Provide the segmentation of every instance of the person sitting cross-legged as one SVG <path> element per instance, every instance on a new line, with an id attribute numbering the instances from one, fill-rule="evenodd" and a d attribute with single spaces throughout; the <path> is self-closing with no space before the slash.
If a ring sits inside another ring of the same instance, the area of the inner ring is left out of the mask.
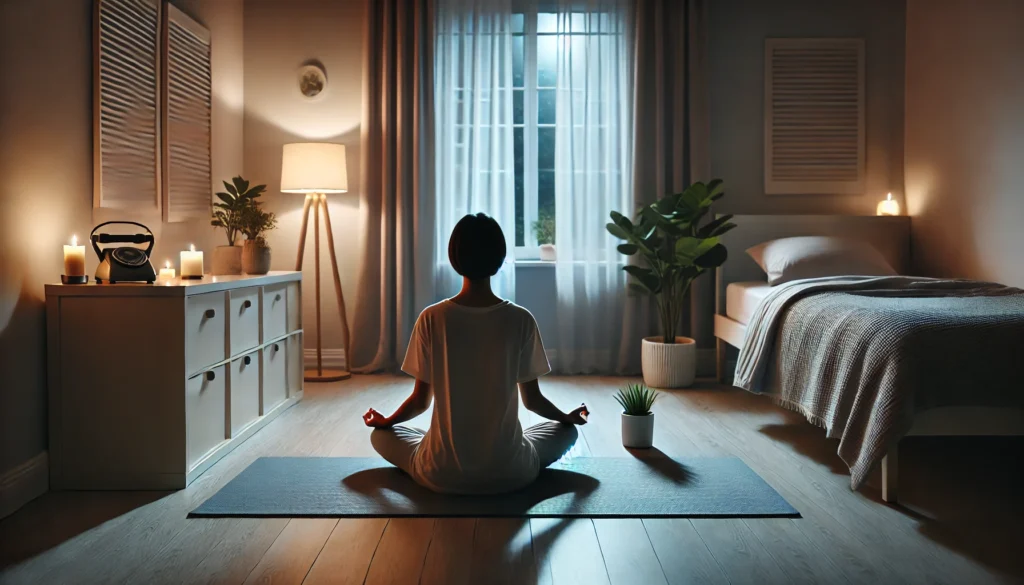
<path id="1" fill-rule="evenodd" d="M 585 404 L 566 414 L 542 395 L 537 378 L 550 371 L 537 324 L 531 312 L 493 294 L 489 282 L 502 266 L 506 253 L 505 237 L 497 221 L 483 214 L 465 216 L 455 227 L 449 240 L 449 258 L 454 270 L 464 278 L 460 294 L 426 308 L 415 323 L 402 370 L 417 379 L 410 397 L 389 417 L 371 408 L 363 415 L 364 423 L 372 428 L 371 445 L 385 459 L 411 476 L 417 483 L 436 492 L 459 494 L 488 494 L 518 490 L 535 480 L 540 470 L 561 458 L 578 439 L 577 425 L 585 424 L 588 414 Z M 517 386 L 525 408 L 549 420 L 522 430 L 518 415 Z M 398 425 L 426 411 L 435 399 L 428 431 Z"/>

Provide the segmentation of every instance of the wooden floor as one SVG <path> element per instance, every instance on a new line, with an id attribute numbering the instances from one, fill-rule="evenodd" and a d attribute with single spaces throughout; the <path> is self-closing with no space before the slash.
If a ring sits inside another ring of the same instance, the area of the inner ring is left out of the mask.
<path id="1" fill-rule="evenodd" d="M 360 416 L 370 405 L 386 412 L 397 405 L 411 386 L 404 378 L 358 377 L 342 383 L 307 387 L 305 399 L 222 460 L 185 490 L 171 493 L 50 493 L 0 522 L 0 583 L 525 583 L 637 584 L 798 583 L 920 583 L 981 584 L 1024 580 L 1021 471 L 1024 447 L 1018 439 L 919 439 L 906 441 L 900 456 L 902 506 L 881 504 L 876 481 L 859 492 L 850 492 L 848 473 L 823 432 L 761 397 L 713 386 L 667 393 L 656 405 L 656 447 L 669 455 L 738 455 L 802 513 L 801 519 L 575 519 L 571 520 L 473 519 L 186 519 L 186 514 L 261 455 L 368 456 L 373 454 Z M 619 443 L 618 411 L 610 395 L 623 378 L 547 378 L 542 388 L 565 409 L 586 401 L 593 414 L 571 456 L 629 456 Z M 535 414 L 523 412 L 523 422 L 536 422 Z"/>

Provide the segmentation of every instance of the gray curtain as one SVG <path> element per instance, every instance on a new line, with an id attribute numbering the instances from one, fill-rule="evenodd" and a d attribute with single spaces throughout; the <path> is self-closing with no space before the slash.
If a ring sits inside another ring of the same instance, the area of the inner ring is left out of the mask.
<path id="1" fill-rule="evenodd" d="M 381 0 L 368 3 L 364 77 L 364 104 L 361 151 L 362 165 L 361 214 L 365 245 L 355 312 L 351 370 L 361 373 L 395 369 L 400 363 L 419 310 L 433 300 L 432 250 L 434 169 L 432 153 L 433 135 L 433 82 L 434 4 L 432 0 Z"/>
<path id="2" fill-rule="evenodd" d="M 709 145 L 706 70 L 706 0 L 636 0 L 634 22 L 635 59 L 634 68 L 634 208 L 649 204 L 668 193 L 680 192 L 693 181 L 710 179 Z M 631 295 L 627 298 L 618 370 L 623 373 L 640 371 L 640 337 L 654 335 L 660 331 L 656 307 L 650 298 Z M 711 347 L 714 305 L 712 275 L 706 273 L 692 286 L 689 312 L 683 316 L 683 334 L 694 337 L 701 348 Z"/>

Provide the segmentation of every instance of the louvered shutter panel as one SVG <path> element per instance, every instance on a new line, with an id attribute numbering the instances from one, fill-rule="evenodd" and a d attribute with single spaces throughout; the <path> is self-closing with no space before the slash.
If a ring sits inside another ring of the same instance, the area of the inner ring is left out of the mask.
<path id="1" fill-rule="evenodd" d="M 209 217 L 211 209 L 211 63 L 210 35 L 208 31 L 172 5 L 168 5 L 165 35 L 166 58 L 165 147 L 165 183 L 164 220 L 172 222 Z"/>
<path id="2" fill-rule="evenodd" d="M 158 56 L 159 4 L 156 0 L 98 0 L 96 7 L 96 35 L 94 59 L 94 206 L 121 209 L 143 209 L 158 207 L 158 153 L 159 133 L 157 113 L 159 81 Z"/>
<path id="3" fill-rule="evenodd" d="M 765 50 L 765 194 L 862 194 L 864 188 L 865 160 L 864 44 L 862 39 L 767 39 Z"/>

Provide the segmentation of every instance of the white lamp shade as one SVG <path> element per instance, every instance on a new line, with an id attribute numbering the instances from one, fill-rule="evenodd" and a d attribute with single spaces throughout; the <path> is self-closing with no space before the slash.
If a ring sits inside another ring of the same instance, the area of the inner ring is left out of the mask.
<path id="1" fill-rule="evenodd" d="M 281 182 L 281 191 L 291 193 L 347 193 L 347 176 L 345 152 L 345 146 L 340 144 L 326 143 L 290 143 L 283 146 Z"/>

